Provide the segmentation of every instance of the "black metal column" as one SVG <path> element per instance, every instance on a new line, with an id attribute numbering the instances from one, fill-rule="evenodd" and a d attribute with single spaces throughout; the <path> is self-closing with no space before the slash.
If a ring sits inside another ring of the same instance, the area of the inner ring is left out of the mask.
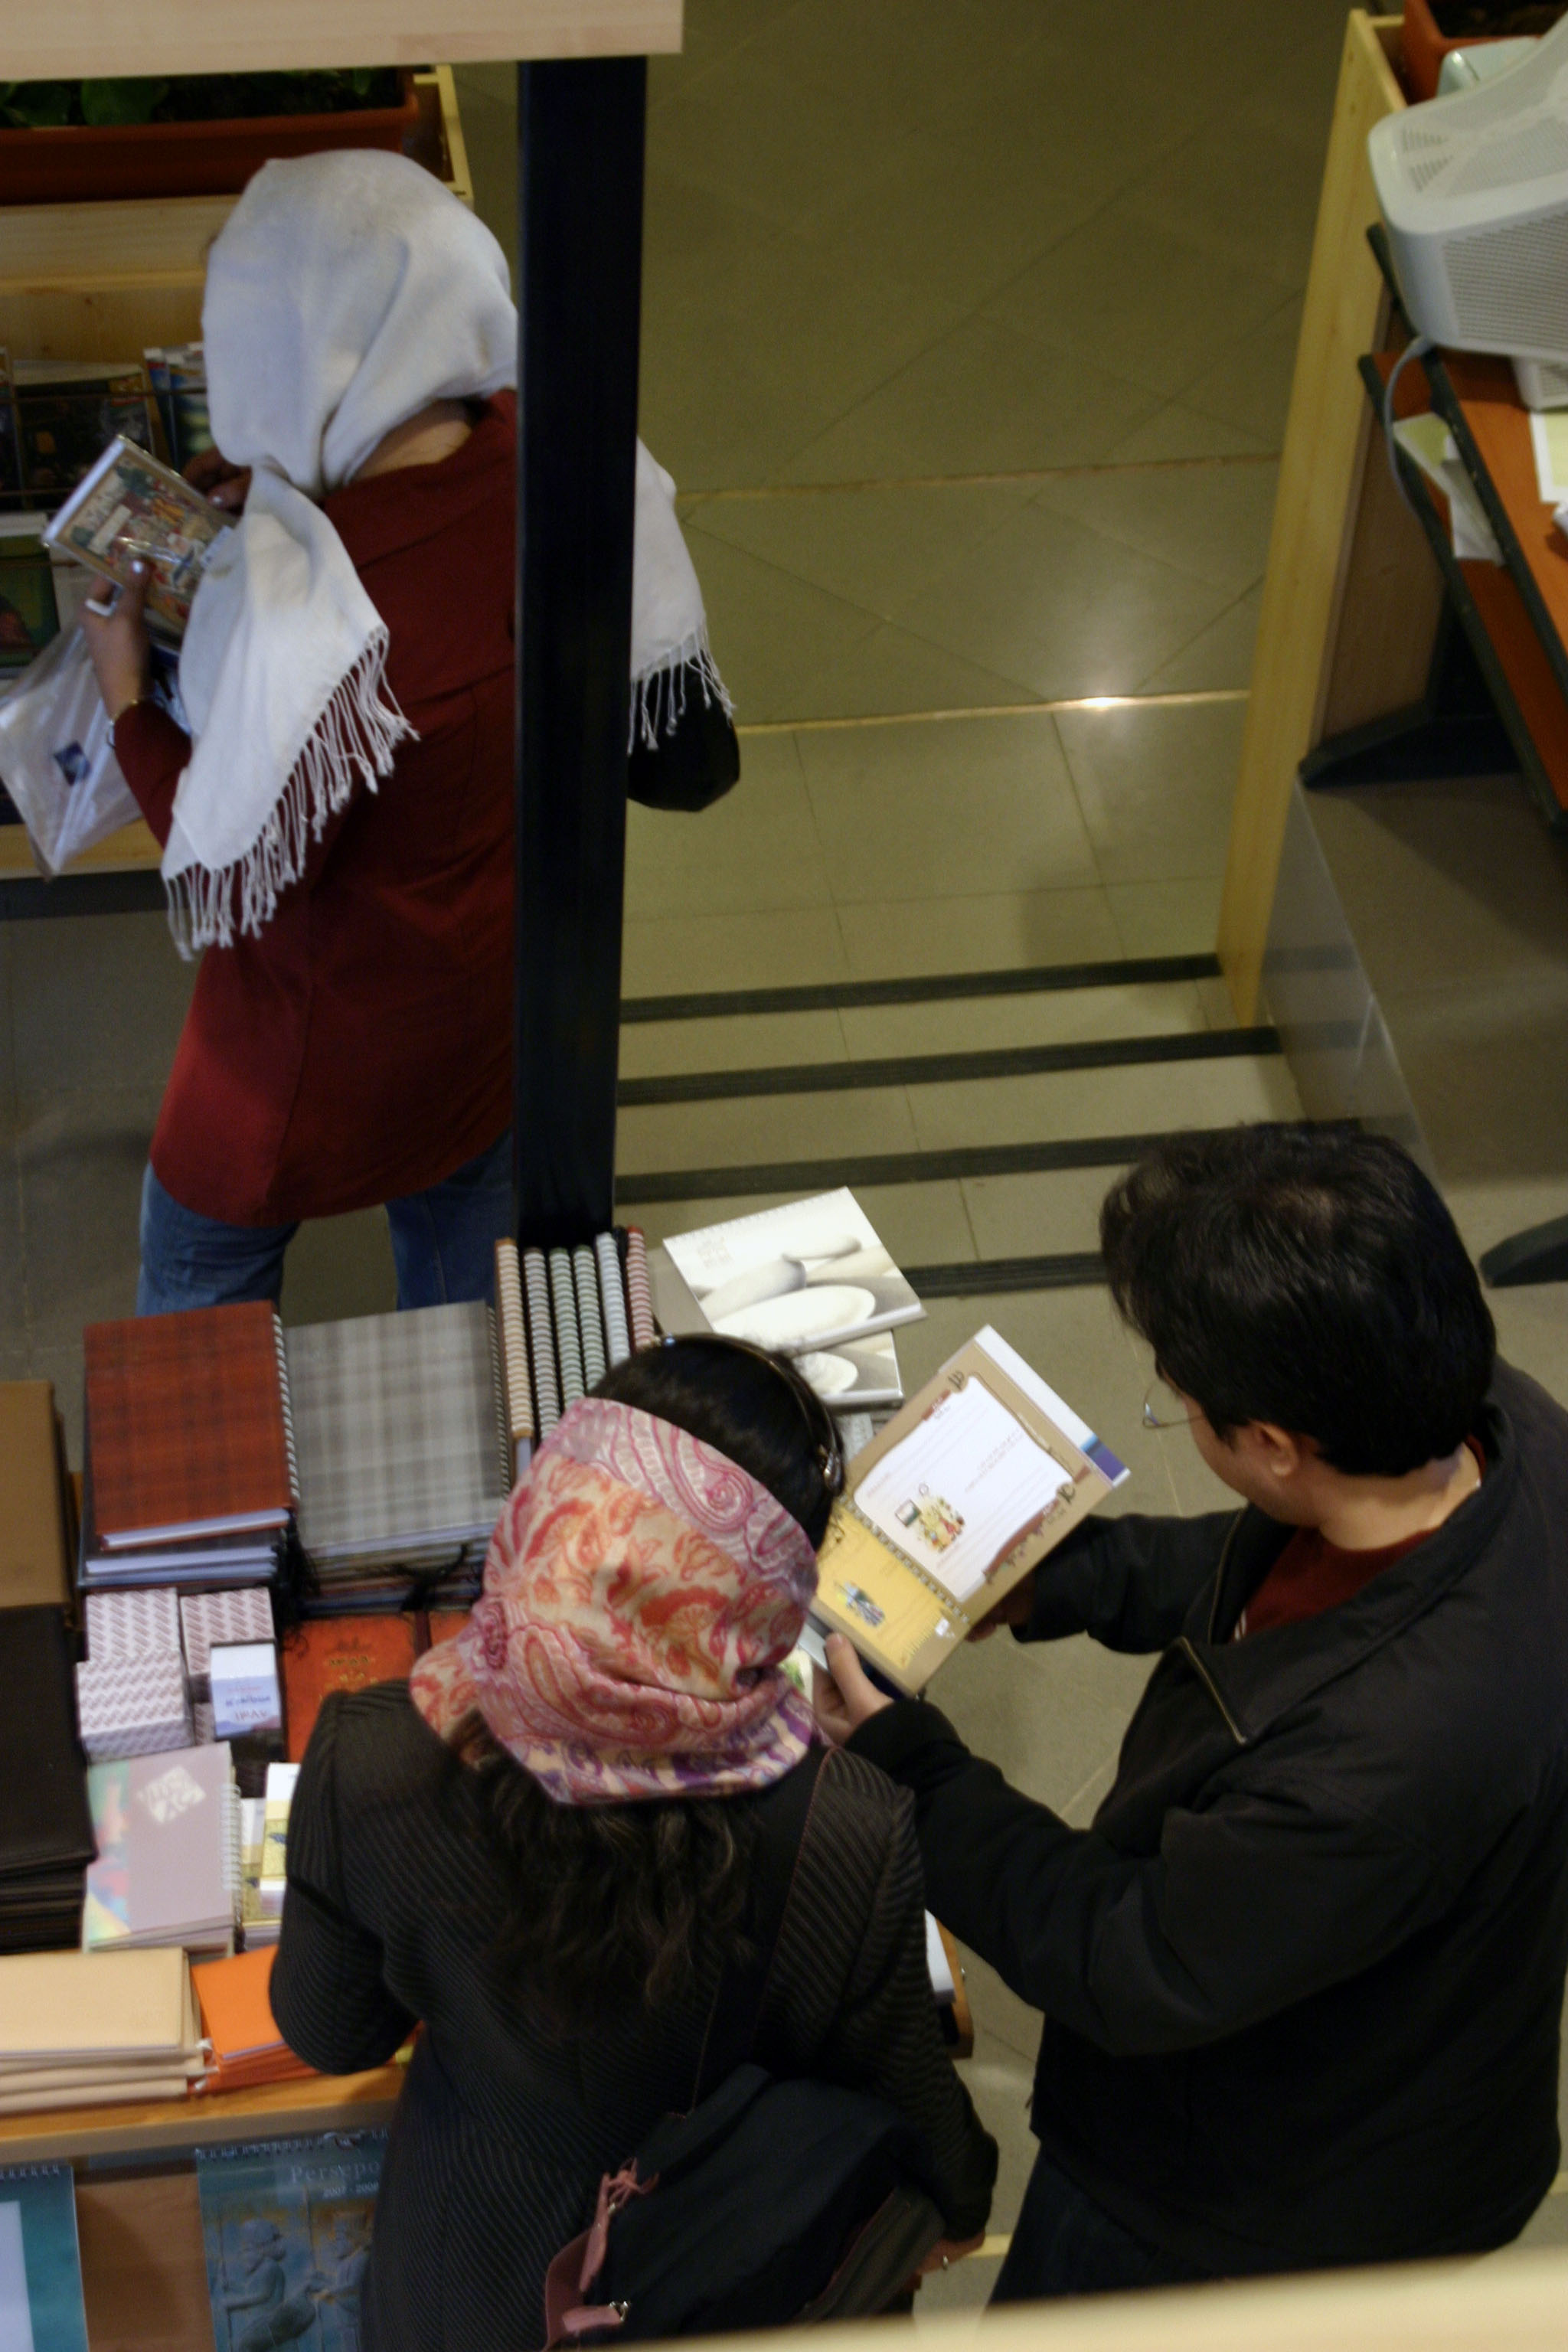
<path id="1" fill-rule="evenodd" d="M 576 1243 L 612 1223 L 629 700 L 630 622 L 647 64 L 640 58 L 525 64 L 519 68 L 520 188 L 517 761 L 517 924 L 514 1055 L 514 1213 L 520 1239 L 542 1245 Z"/>

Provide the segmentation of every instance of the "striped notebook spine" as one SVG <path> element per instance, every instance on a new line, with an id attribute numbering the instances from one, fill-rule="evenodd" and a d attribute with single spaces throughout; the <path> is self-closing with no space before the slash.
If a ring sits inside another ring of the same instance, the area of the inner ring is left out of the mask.
<path id="1" fill-rule="evenodd" d="M 531 1248 L 522 1254 L 522 1269 L 526 1299 L 529 1360 L 532 1376 L 536 1437 L 546 1437 L 561 1418 L 561 1402 L 556 1376 L 549 1277 L 542 1252 Z"/>
<path id="2" fill-rule="evenodd" d="M 578 1330 L 571 1255 L 563 1247 L 549 1252 L 549 1273 L 563 1409 L 581 1400 L 584 1392 L 583 1356 Z"/>
<path id="3" fill-rule="evenodd" d="M 599 1277 L 605 1350 L 610 1368 L 626 1360 L 631 1352 L 625 1291 L 617 1244 L 614 1232 L 598 1234 L 594 1244 Z"/>
<path id="4" fill-rule="evenodd" d="M 597 1271 L 594 1250 L 589 1244 L 579 1244 L 573 1253 L 573 1266 L 585 1388 L 593 1391 L 604 1378 L 607 1368 L 599 1302 Z"/>
<path id="5" fill-rule="evenodd" d="M 627 1249 L 626 1276 L 628 1301 L 631 1343 L 635 1350 L 655 1344 L 656 1335 L 651 1300 L 645 1237 L 640 1228 L 627 1227 L 626 1232 Z"/>
<path id="6" fill-rule="evenodd" d="M 292 1507 L 298 1512 L 300 1499 L 298 1458 L 284 1333 L 280 1318 L 275 1311 L 273 1320 L 279 1377 L 280 1408 L 287 1460 L 289 1484 Z"/>
<path id="7" fill-rule="evenodd" d="M 527 1334 L 519 1254 L 515 1242 L 503 1238 L 496 1243 L 496 1307 L 508 1457 L 511 1477 L 515 1479 L 527 1466 L 536 1433 L 529 1365 Z"/>

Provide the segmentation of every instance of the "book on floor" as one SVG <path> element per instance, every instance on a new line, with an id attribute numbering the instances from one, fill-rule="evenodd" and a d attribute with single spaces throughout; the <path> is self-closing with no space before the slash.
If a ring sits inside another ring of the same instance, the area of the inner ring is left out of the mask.
<path id="1" fill-rule="evenodd" d="M 110 442 L 48 524 L 43 535 L 46 544 L 122 587 L 132 581 L 134 562 L 144 564 L 148 582 L 146 613 L 149 625 L 170 640 L 183 639 L 195 593 L 212 551 L 236 520 L 148 452 L 122 436 Z"/>
<path id="2" fill-rule="evenodd" d="M 323 2352 L 357 2352 L 361 2342 L 361 2299 L 386 2134 L 365 2132 L 196 2151 L 195 2160 L 215 2343 L 228 2352 L 252 2347 L 302 2344 Z"/>
<path id="3" fill-rule="evenodd" d="M 1127 1471 L 1089 1426 L 993 1328 L 985 1327 L 948 1361 L 855 1457 L 819 1557 L 818 1592 L 811 1615 L 818 1642 L 825 1629 L 847 1634 L 866 1661 L 908 1694 L 920 1689 L 1006 1592 L 1128 1476 Z"/>
<path id="4" fill-rule="evenodd" d="M 66 2164 L 0 2169 L 0 2344 L 8 2352 L 89 2352 L 72 2168 Z"/>
<path id="5" fill-rule="evenodd" d="M 94 1765 L 87 1777 L 99 1858 L 89 1866 L 82 1942 L 87 1950 L 174 1944 L 192 1950 L 226 1952 L 232 1948 L 239 1898 L 239 1802 L 229 1748 L 222 1743 Z"/>
<path id="6" fill-rule="evenodd" d="M 90 1440 L 93 1517 L 98 1540 L 109 1551 L 282 1529 L 295 1507 L 297 1484 L 281 1328 L 274 1307 L 261 1301 L 89 1325 L 84 1334 L 87 1423 Z"/>
<path id="7" fill-rule="evenodd" d="M 667 1332 L 710 1328 L 764 1348 L 797 1354 L 826 1351 L 923 1316 L 923 1307 L 851 1192 L 846 1189 L 667 1238 L 654 1255 L 655 1304 Z"/>

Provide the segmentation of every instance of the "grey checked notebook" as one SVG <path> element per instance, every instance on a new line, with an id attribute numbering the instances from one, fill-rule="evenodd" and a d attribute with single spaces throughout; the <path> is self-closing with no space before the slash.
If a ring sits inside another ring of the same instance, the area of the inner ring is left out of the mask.
<path id="1" fill-rule="evenodd" d="M 299 1467 L 300 1539 L 326 1585 L 390 1565 L 418 1570 L 439 1565 L 467 1546 L 482 1554 L 511 1485 L 492 1309 L 479 1301 L 297 1328 L 285 1334 Z"/>

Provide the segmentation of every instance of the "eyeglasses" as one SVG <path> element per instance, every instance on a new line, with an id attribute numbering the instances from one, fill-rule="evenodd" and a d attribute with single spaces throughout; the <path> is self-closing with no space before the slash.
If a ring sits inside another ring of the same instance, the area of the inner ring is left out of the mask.
<path id="1" fill-rule="evenodd" d="M 1193 1406 L 1161 1375 L 1156 1373 L 1146 1392 L 1142 1410 L 1142 1426 L 1152 1430 L 1164 1430 L 1190 1424 L 1202 1417 L 1201 1408 Z"/>

